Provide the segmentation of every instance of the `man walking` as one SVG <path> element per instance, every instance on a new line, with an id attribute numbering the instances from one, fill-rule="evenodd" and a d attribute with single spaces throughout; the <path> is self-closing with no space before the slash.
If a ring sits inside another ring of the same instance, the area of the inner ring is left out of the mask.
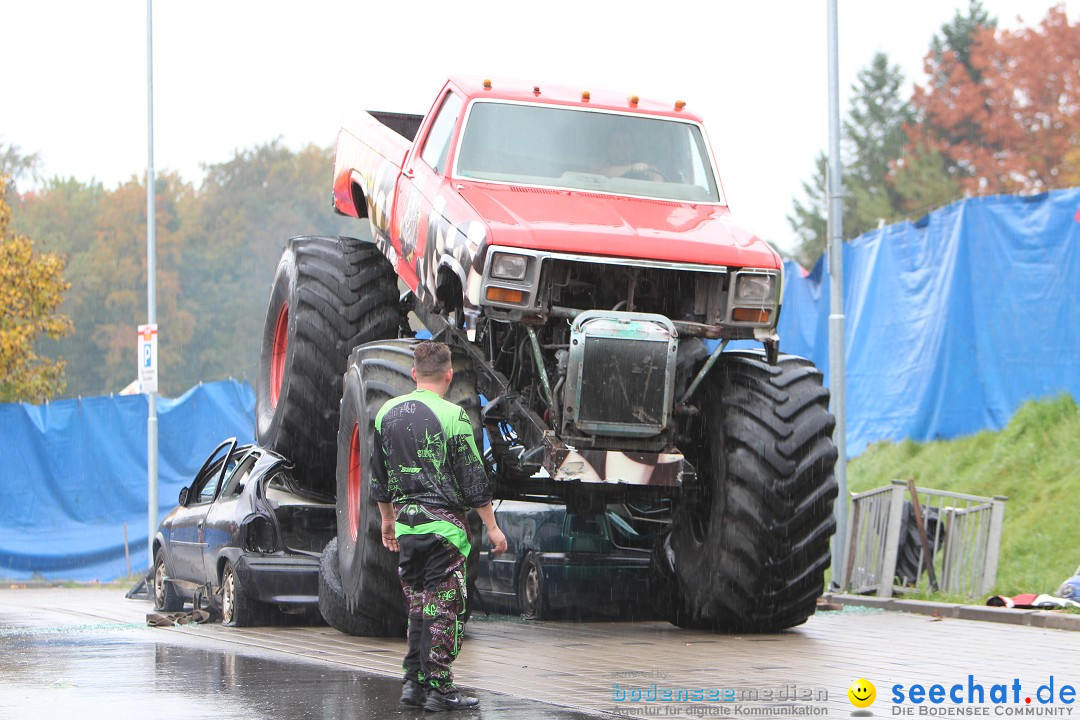
<path id="1" fill-rule="evenodd" d="M 377 415 L 371 495 L 378 504 L 382 520 L 382 540 L 385 547 L 399 553 L 399 574 L 408 607 L 408 651 L 403 664 L 405 672 L 401 702 L 433 712 L 477 707 L 479 699 L 462 695 L 454 685 L 451 665 L 460 650 L 466 605 L 466 561 L 471 548 L 465 514 L 474 507 L 485 524 L 493 553 L 506 551 L 506 538 L 496 524 L 488 480 L 468 416 L 462 408 L 443 399 L 453 378 L 450 348 L 442 343 L 427 341 L 415 345 L 412 375 L 418 386 L 414 392 L 388 400 Z"/>

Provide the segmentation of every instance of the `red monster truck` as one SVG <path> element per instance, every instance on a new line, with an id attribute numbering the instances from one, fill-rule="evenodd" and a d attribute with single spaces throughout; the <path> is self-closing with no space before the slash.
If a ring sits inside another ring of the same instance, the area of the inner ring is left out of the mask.
<path id="1" fill-rule="evenodd" d="M 782 285 L 781 259 L 766 243 L 732 223 L 701 120 L 683 105 L 551 86 L 528 86 L 454 79 L 443 87 L 426 117 L 366 113 L 339 134 L 333 189 L 334 209 L 357 219 L 357 239 L 305 237 L 291 239 L 278 266 L 267 314 L 257 396 L 257 440 L 294 459 L 309 489 L 337 497 L 338 530 L 322 557 L 321 610 L 330 624 L 348 634 L 401 634 L 407 621 L 392 556 L 381 547 L 378 509 L 368 500 L 373 419 L 384 400 L 411 390 L 411 338 L 421 325 L 455 349 L 455 376 L 449 399 L 463 406 L 487 433 L 495 497 L 567 504 L 573 511 L 614 507 L 637 527 L 657 527 L 649 590 L 656 608 L 678 626 L 731 631 L 774 631 L 806 621 L 821 590 L 834 526 L 833 423 L 821 374 L 808 360 L 779 354 L 776 328 Z M 729 340 L 755 340 L 762 349 L 725 351 Z"/>

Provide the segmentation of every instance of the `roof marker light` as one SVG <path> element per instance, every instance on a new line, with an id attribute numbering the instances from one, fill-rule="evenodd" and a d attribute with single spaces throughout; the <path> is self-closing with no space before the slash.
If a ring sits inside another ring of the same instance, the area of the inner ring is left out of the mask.
<path id="1" fill-rule="evenodd" d="M 485 90 L 491 90 L 492 88 L 492 81 L 489 79 L 485 79 L 483 82 L 483 86 Z"/>
<path id="2" fill-rule="evenodd" d="M 686 104 L 685 101 L 679 100 L 675 102 L 675 109 L 676 111 L 680 111 L 684 108 Z"/>
<path id="3" fill-rule="evenodd" d="M 541 91 L 539 86 L 534 86 L 533 89 L 533 94 L 537 96 L 541 95 Z"/>
<path id="4" fill-rule="evenodd" d="M 581 98 L 582 102 L 589 102 L 591 96 L 589 91 L 585 89 L 582 93 Z"/>
<path id="5" fill-rule="evenodd" d="M 638 95 L 632 95 L 628 98 L 629 106 L 632 107 L 637 107 L 639 100 Z"/>

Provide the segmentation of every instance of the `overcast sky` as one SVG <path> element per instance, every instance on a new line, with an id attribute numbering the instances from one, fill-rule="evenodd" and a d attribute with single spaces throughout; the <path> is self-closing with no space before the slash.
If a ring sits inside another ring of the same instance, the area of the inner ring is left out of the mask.
<path id="1" fill-rule="evenodd" d="M 827 0 L 611 2 L 548 0 L 541 2 L 413 2 L 322 0 L 155 0 L 154 13 L 155 167 L 179 171 L 194 183 L 202 178 L 201 166 L 229 160 L 235 150 L 281 137 L 288 146 L 331 145 L 342 120 L 355 108 L 425 113 L 447 75 L 517 77 L 534 84 L 556 83 L 609 89 L 667 101 L 682 99 L 704 117 L 731 209 L 740 223 L 785 248 L 795 242 L 786 218 L 827 139 Z M 2 0 L 0 12 L 6 70 L 0 98 L 0 141 L 42 155 L 44 174 L 101 180 L 108 188 L 146 170 L 146 3 L 141 0 Z M 879 49 L 902 67 L 909 85 L 923 79 L 922 62 L 931 38 L 968 0 L 839 0 L 841 113 L 846 113 L 849 86 Z M 1005 28 L 1039 23 L 1053 3 L 1046 0 L 984 0 L 984 6 Z M 307 228 L 280 228 L 283 235 L 305 232 Z"/>

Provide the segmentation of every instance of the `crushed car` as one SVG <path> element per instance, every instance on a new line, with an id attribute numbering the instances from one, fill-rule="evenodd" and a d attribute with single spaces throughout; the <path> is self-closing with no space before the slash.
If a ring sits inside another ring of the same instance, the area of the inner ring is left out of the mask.
<path id="1" fill-rule="evenodd" d="M 244 626 L 272 622 L 276 613 L 305 614 L 318 619 L 319 562 L 322 549 L 336 533 L 336 510 L 333 502 L 296 484 L 293 465 L 283 456 L 260 446 L 240 445 L 234 437 L 219 444 L 207 458 L 191 483 L 180 491 L 177 506 L 161 522 L 153 544 L 152 593 L 156 611 L 179 612 L 190 601 L 197 609 L 204 599 L 221 612 L 223 625 Z"/>

